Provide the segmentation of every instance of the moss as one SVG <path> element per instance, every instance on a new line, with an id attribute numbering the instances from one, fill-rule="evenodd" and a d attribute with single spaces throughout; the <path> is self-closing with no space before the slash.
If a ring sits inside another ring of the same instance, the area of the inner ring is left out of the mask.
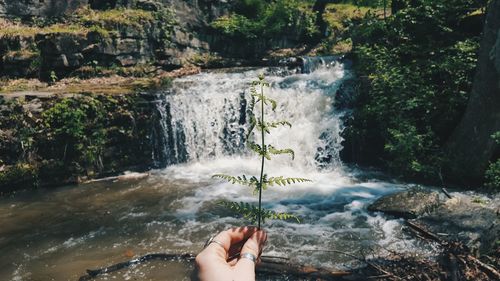
<path id="1" fill-rule="evenodd" d="M 38 34 L 61 33 L 76 34 L 80 34 L 85 35 L 89 30 L 81 25 L 75 24 L 56 24 L 44 27 L 37 27 L 11 23 L 7 25 L 0 29 L 0 38 L 14 38 L 18 37 L 27 38 L 32 38 Z"/>
<path id="2" fill-rule="evenodd" d="M 69 19 L 69 23 L 58 23 L 45 26 L 30 26 L 6 20 L 0 21 L 0 38 L 33 37 L 37 34 L 64 33 L 84 35 L 91 31 L 96 32 L 105 37 L 109 37 L 111 32 L 120 26 L 130 26 L 139 29 L 143 29 L 145 23 L 154 21 L 155 18 L 152 12 L 136 9 L 115 9 L 103 11 L 97 11 L 86 8 L 78 10 L 75 18 Z"/>

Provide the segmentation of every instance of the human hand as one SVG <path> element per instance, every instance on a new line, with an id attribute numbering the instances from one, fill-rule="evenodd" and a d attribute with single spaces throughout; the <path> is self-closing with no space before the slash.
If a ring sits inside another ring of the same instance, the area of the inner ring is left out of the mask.
<path id="1" fill-rule="evenodd" d="M 258 260 L 268 236 L 263 230 L 259 230 L 255 227 L 246 227 L 233 228 L 219 233 L 205 249 L 196 256 L 196 263 L 198 270 L 198 276 L 201 281 L 255 281 L 255 266 L 256 262 L 252 261 L 247 254 L 251 254 Z M 239 258 L 230 260 L 232 256 L 236 256 Z"/>

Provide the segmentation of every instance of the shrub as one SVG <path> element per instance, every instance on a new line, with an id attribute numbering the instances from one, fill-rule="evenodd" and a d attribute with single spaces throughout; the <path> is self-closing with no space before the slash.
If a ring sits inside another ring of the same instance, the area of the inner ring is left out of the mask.
<path id="1" fill-rule="evenodd" d="M 495 162 L 491 163 L 485 173 L 485 186 L 491 188 L 499 190 L 500 188 L 500 159 L 499 159 Z"/>
<path id="2" fill-rule="evenodd" d="M 357 139 L 360 144 L 360 155 L 369 155 L 370 159 L 363 159 L 365 163 L 384 166 L 395 174 L 439 182 L 439 172 L 443 157 L 442 147 L 458 123 L 467 103 L 477 60 L 478 38 L 468 38 L 447 21 L 449 13 L 456 13 L 437 5 L 423 5 L 418 7 L 402 10 L 384 21 L 375 16 L 368 14 L 360 25 L 353 32 L 355 67 L 356 71 L 362 80 L 368 82 L 363 84 L 350 126 L 346 131 L 347 135 Z"/>
<path id="3" fill-rule="evenodd" d="M 311 11 L 310 7 L 297 0 L 278 0 L 270 2 L 254 1 L 240 1 L 240 5 L 254 5 L 255 9 L 251 12 L 245 12 L 236 7 L 235 13 L 228 16 L 221 17 L 212 22 L 211 26 L 226 36 L 243 39 L 268 38 L 272 38 L 279 35 L 289 35 L 304 39 L 312 38 L 318 33 L 318 29 L 316 25 L 316 13 Z"/>
<path id="4" fill-rule="evenodd" d="M 84 168 L 91 168 L 102 169 L 101 156 L 106 139 L 104 127 L 106 111 L 102 103 L 95 98 L 85 96 L 78 98 L 64 98 L 42 113 L 43 123 L 43 129 L 49 138 L 54 141 L 53 150 L 52 152 L 65 162 L 77 165 L 82 164 Z"/>

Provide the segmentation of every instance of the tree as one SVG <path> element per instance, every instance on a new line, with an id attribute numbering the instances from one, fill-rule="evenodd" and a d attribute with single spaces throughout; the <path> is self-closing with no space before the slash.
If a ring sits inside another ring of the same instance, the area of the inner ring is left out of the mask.
<path id="1" fill-rule="evenodd" d="M 472 91 L 465 114 L 447 144 L 447 149 L 449 161 L 447 172 L 449 180 L 464 184 L 474 183 L 481 181 L 490 161 L 494 155 L 498 154 L 499 146 L 490 136 L 500 130 L 500 10 L 500 0 L 494 0 L 489 4 L 487 17 L 483 32 L 476 75 L 475 76 Z"/>

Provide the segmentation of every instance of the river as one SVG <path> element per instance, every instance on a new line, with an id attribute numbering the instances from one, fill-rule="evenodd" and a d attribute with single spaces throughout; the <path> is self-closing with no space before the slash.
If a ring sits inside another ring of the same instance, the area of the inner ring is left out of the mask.
<path id="1" fill-rule="evenodd" d="M 256 198 L 248 188 L 228 184 L 210 177 L 216 173 L 257 175 L 260 164 L 259 159 L 245 148 L 248 85 L 262 72 L 272 84 L 266 93 L 280 103 L 275 112 L 269 115 L 269 119 L 288 119 L 294 127 L 275 129 L 267 140 L 276 147 L 289 147 L 295 150 L 295 161 L 285 156 L 277 156 L 266 164 L 266 172 L 271 176 L 289 176 L 310 178 L 312 182 L 283 187 L 272 187 L 264 191 L 264 206 L 273 210 L 290 212 L 301 217 L 301 222 L 268 221 L 264 226 L 269 235 L 269 242 L 263 254 L 290 258 L 294 262 L 329 268 L 345 268 L 357 264 L 352 258 L 328 251 L 333 249 L 354 254 L 383 255 L 388 249 L 427 255 L 430 250 L 402 232 L 402 221 L 366 211 L 367 205 L 383 195 L 407 188 L 404 184 L 380 180 L 363 171 L 344 165 L 340 159 L 342 120 L 347 111 L 335 107 L 336 91 L 351 74 L 345 63 L 332 59 L 310 65 L 304 73 L 280 69 L 239 69 L 235 71 L 213 71 L 176 79 L 172 88 L 157 105 L 163 118 L 153 158 L 164 168 L 150 171 L 150 176 L 145 179 L 123 182 L 102 182 L 20 193 L 0 200 L 0 280 L 77 280 L 87 269 L 102 267 L 149 253 L 165 252 L 170 253 L 198 252 L 209 236 L 229 227 L 245 225 L 244 221 L 216 204 L 221 199 L 256 203 Z M 110 274 L 96 280 L 189 280 L 193 265 L 176 262 L 153 261 Z"/>

